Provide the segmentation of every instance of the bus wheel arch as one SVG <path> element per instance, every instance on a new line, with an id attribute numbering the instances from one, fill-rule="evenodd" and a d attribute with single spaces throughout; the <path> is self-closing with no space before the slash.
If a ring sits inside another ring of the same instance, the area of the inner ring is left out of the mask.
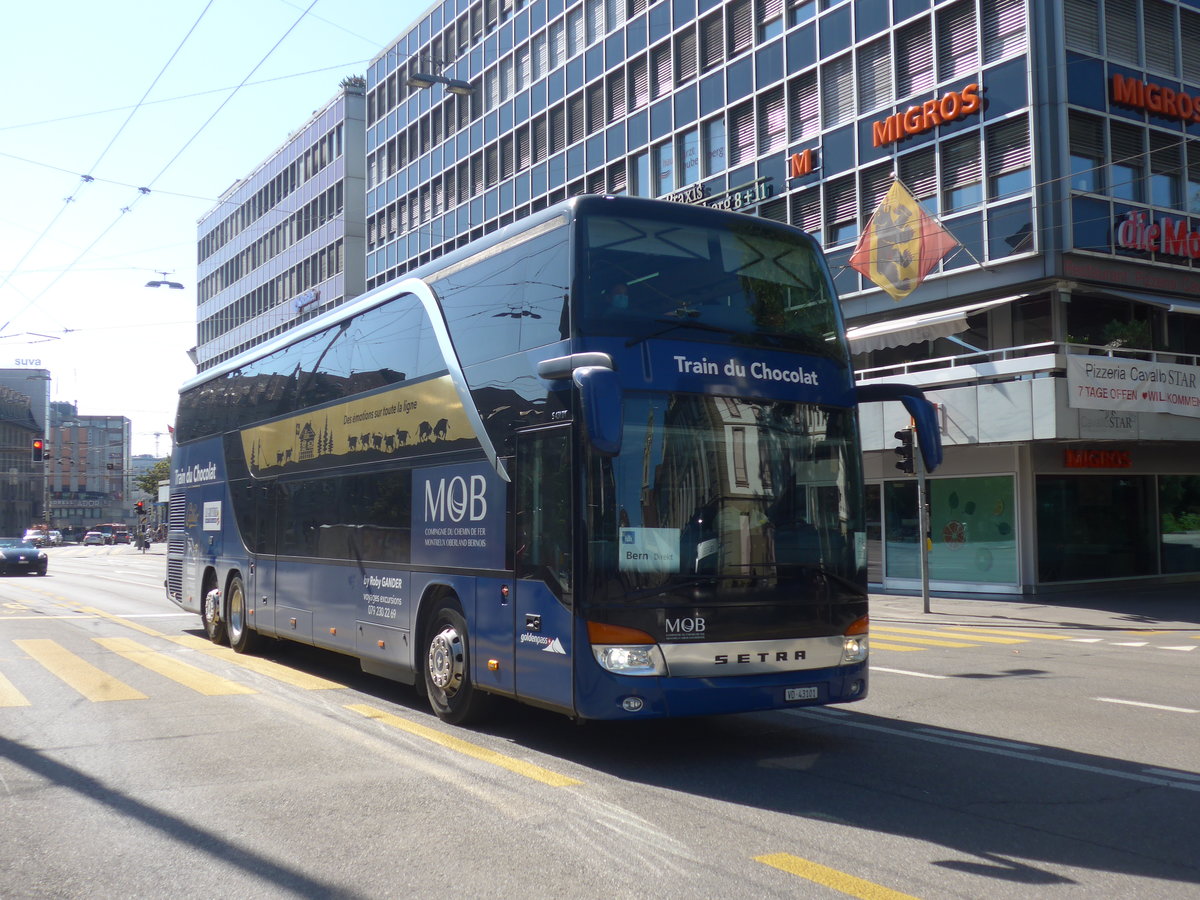
<path id="1" fill-rule="evenodd" d="M 435 714 L 442 720 L 454 725 L 465 725 L 477 721 L 485 714 L 490 697 L 475 686 L 471 673 L 471 638 L 459 598 L 452 590 L 444 586 L 430 588 L 421 603 L 418 630 L 420 637 L 417 660 L 421 673 L 417 680 L 424 691 Z"/>
<path id="2" fill-rule="evenodd" d="M 232 570 L 227 578 L 225 591 L 224 614 L 224 623 L 230 646 L 237 653 L 251 653 L 256 649 L 260 637 L 249 621 L 250 609 L 248 605 L 244 581 L 239 570 Z"/>
<path id="3" fill-rule="evenodd" d="M 207 567 L 202 578 L 201 599 L 201 616 L 203 625 L 207 635 L 212 642 L 219 644 L 224 643 L 227 635 L 222 597 L 215 569 Z"/>

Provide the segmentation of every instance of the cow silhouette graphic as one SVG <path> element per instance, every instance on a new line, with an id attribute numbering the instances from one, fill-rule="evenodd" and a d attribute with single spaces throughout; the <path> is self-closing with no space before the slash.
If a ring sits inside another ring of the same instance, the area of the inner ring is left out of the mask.
<path id="1" fill-rule="evenodd" d="M 406 430 L 397 429 L 395 435 L 397 446 L 403 446 L 407 445 L 409 434 L 410 433 Z"/>
<path id="2" fill-rule="evenodd" d="M 423 420 L 418 427 L 418 442 L 425 442 L 431 440 L 433 429 L 429 422 Z"/>
<path id="3" fill-rule="evenodd" d="M 354 452 L 357 447 L 358 440 L 357 436 L 352 435 L 348 437 L 348 443 L 349 451 Z"/>
<path id="4" fill-rule="evenodd" d="M 441 440 L 446 440 L 448 429 L 448 420 L 442 417 L 436 424 L 433 429 L 433 434 L 436 439 Z"/>

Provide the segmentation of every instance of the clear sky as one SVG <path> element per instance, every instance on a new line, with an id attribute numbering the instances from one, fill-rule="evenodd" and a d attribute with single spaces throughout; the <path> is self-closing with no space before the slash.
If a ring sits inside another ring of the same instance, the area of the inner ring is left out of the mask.
<path id="1" fill-rule="evenodd" d="M 197 222 L 234 182 L 248 175 L 337 93 L 343 77 L 366 74 L 367 63 L 432 5 L 428 0 L 117 0 L 105 4 L 66 2 L 5 3 L 0 53 L 0 368 L 37 366 L 52 372 L 51 400 L 77 402 L 80 414 L 127 416 L 133 423 L 133 453 L 169 453 L 178 386 L 196 372 L 185 352 L 195 344 Z M 144 287 L 165 272 L 185 290 Z"/>

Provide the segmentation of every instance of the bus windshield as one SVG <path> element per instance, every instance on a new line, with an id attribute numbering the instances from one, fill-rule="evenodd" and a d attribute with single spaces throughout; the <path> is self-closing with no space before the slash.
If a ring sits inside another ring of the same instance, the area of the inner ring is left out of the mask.
<path id="1" fill-rule="evenodd" d="M 594 457 L 589 482 L 588 564 L 591 601 L 604 605 L 664 605 L 673 593 L 691 603 L 720 595 L 723 601 L 810 603 L 865 596 L 865 535 L 862 520 L 861 470 L 856 448 L 854 410 L 792 403 L 680 394 L 628 395 L 622 453 L 613 459 Z M 802 583 L 805 590 L 785 590 Z"/>
<path id="2" fill-rule="evenodd" d="M 585 219 L 580 283 L 584 291 L 578 328 L 585 335 L 620 336 L 635 339 L 663 335 L 671 338 L 790 350 L 839 359 L 844 358 L 837 307 L 818 249 L 792 234 L 784 235 L 759 222 L 738 220 L 719 228 L 698 227 L 695 222 L 656 220 L 641 217 L 600 215 Z"/>

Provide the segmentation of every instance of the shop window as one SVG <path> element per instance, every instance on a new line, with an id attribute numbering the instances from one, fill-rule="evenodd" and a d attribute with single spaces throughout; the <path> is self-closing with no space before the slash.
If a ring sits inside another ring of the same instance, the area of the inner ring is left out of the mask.
<path id="1" fill-rule="evenodd" d="M 1160 542 L 1161 571 L 1165 574 L 1200 572 L 1200 476 L 1194 475 L 1162 476 L 1158 478 L 1158 506 L 1160 514 Z"/>
<path id="2" fill-rule="evenodd" d="M 1145 576 L 1156 574 L 1158 554 L 1156 550 L 1162 528 L 1154 519 L 1154 480 L 1148 476 L 1098 475 L 1038 475 L 1036 481 L 1036 517 L 1039 583 Z"/>

